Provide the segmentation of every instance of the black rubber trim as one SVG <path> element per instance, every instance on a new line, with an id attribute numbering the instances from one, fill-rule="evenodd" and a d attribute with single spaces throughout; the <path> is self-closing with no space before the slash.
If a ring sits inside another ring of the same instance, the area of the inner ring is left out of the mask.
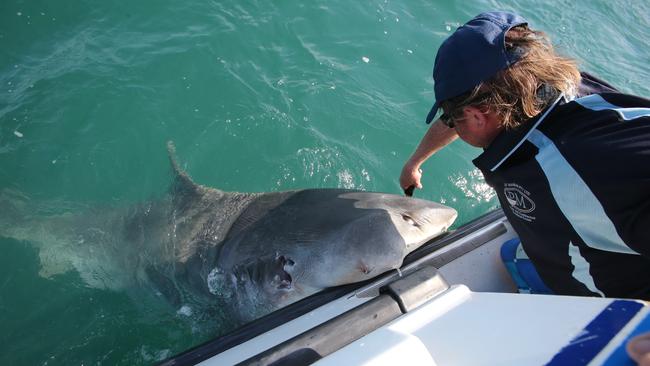
<path id="1" fill-rule="evenodd" d="M 403 266 L 414 262 L 437 251 L 442 248 L 460 240 L 473 233 L 503 218 L 505 215 L 501 209 L 498 209 L 487 213 L 464 225 L 454 231 L 430 241 L 407 256 L 404 261 Z M 447 260 L 440 259 L 435 261 L 439 265 L 434 265 L 438 268 L 447 263 L 501 235 L 507 231 L 503 224 L 483 233 L 470 241 L 466 242 L 455 251 L 455 256 L 448 254 L 443 255 Z"/>
<path id="2" fill-rule="evenodd" d="M 179 365 L 183 366 L 188 365 L 194 365 L 238 345 L 307 313 L 319 307 L 337 299 L 372 281 L 372 279 L 361 284 L 353 284 L 327 289 L 318 293 L 296 302 L 245 325 L 232 332 L 199 345 L 161 362 L 159 365 L 163 366 Z"/>
<path id="3" fill-rule="evenodd" d="M 381 327 L 405 313 L 412 310 L 446 290 L 450 287 L 433 266 L 425 266 L 409 275 L 395 281 L 382 288 L 381 294 L 373 299 L 277 345 L 236 365 L 239 366 L 255 366 L 264 365 L 281 366 L 308 365 L 336 351 Z"/>
<path id="4" fill-rule="evenodd" d="M 266 365 L 279 366 L 308 365 L 373 331 L 402 315 L 399 305 L 390 295 L 379 295 L 371 300 L 297 336 L 269 349 L 236 365 L 239 366 L 251 366 Z"/>
<path id="5" fill-rule="evenodd" d="M 323 305 L 363 287 L 373 282 L 373 279 L 368 281 L 327 289 L 269 314 L 241 327 L 234 331 L 211 340 L 187 350 L 160 363 L 165 366 L 176 365 L 194 365 L 236 346 L 309 312 Z M 407 256 L 404 261 L 405 266 L 432 253 L 500 219 L 505 215 L 500 208 L 483 215 L 463 225 L 456 230 L 441 237 L 435 238 Z M 498 232 L 506 229 L 500 224 L 501 230 L 494 230 L 473 240 L 465 249 L 455 249 L 440 259 L 436 258 L 432 259 L 437 268 L 462 255 L 462 250 L 469 251 L 481 245 L 498 236 Z"/>
<path id="6" fill-rule="evenodd" d="M 450 286 L 434 266 L 430 265 L 424 265 L 408 275 L 398 279 L 383 286 L 379 293 L 387 293 L 395 300 L 404 314 L 416 309 L 436 296 L 448 290 Z"/>

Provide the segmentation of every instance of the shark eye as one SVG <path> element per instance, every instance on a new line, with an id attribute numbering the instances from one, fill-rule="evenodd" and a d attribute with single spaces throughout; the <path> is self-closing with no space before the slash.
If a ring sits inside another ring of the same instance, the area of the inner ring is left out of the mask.
<path id="1" fill-rule="evenodd" d="M 402 217 L 403 220 L 410 225 L 414 226 L 419 227 L 419 224 L 414 221 L 411 217 L 405 214 L 403 214 Z"/>

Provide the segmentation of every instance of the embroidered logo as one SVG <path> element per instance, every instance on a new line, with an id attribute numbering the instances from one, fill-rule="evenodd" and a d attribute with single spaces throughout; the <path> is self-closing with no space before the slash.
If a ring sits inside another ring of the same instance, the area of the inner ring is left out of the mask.
<path id="1" fill-rule="evenodd" d="M 535 220 L 534 216 L 530 215 L 536 208 L 535 202 L 530 198 L 530 192 L 519 185 L 514 183 L 506 183 L 504 186 L 504 195 L 509 205 L 512 212 L 518 217 L 529 222 Z"/>

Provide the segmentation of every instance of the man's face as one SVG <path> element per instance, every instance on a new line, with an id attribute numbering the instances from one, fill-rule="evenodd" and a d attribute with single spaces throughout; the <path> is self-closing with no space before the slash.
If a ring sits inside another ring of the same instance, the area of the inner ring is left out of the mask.
<path id="1" fill-rule="evenodd" d="M 484 148 L 488 147 L 494 139 L 502 130 L 500 118 L 496 113 L 489 111 L 483 111 L 476 107 L 471 106 L 463 108 L 463 116 L 454 120 L 454 127 L 459 137 L 467 143 L 475 147 Z"/>

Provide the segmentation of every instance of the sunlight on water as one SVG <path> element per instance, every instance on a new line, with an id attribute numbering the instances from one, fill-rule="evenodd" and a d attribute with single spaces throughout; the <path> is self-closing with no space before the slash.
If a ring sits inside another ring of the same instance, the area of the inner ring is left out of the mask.
<path id="1" fill-rule="evenodd" d="M 484 182 L 481 172 L 477 169 L 473 169 L 465 174 L 457 174 L 449 177 L 449 179 L 456 187 L 462 191 L 466 199 L 474 206 L 478 204 L 490 202 L 494 200 L 496 196 L 496 194 L 492 188 Z"/>

